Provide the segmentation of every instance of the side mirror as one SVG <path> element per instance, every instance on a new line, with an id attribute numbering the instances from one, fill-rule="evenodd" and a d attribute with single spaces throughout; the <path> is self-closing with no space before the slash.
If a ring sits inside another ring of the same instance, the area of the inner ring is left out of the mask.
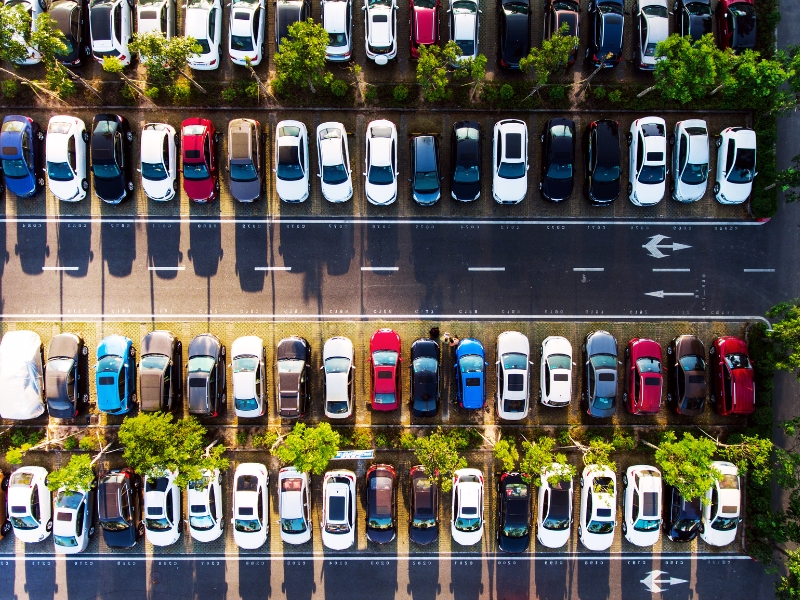
<path id="1" fill-rule="evenodd" d="M 137 168 L 136 171 L 139 173 L 141 173 L 141 168 Z"/>

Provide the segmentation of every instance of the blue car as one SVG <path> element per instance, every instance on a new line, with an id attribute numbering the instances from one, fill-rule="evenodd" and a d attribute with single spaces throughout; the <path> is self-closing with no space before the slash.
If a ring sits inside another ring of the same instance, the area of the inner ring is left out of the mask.
<path id="1" fill-rule="evenodd" d="M 0 132 L 0 158 L 2 165 L 5 187 L 19 197 L 25 198 L 34 196 L 42 189 L 45 183 L 43 165 L 43 154 L 42 143 L 45 135 L 31 118 L 19 115 L 8 115 L 3 120 L 2 128 Z"/>
<path id="2" fill-rule="evenodd" d="M 477 339 L 467 338 L 460 341 L 456 349 L 455 367 L 457 384 L 456 389 L 458 405 L 466 409 L 480 409 L 484 407 L 485 399 L 485 381 L 486 369 L 485 354 L 483 346 Z"/>
<path id="3" fill-rule="evenodd" d="M 126 414 L 135 400 L 135 376 L 136 352 L 131 339 L 120 335 L 110 335 L 103 339 L 97 349 L 96 380 L 96 385 L 98 409 L 109 414 L 117 415 Z"/>

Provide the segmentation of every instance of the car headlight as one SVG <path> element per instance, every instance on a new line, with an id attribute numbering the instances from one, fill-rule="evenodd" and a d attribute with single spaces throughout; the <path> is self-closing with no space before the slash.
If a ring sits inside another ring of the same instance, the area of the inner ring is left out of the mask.
<path id="1" fill-rule="evenodd" d="M 724 194 L 725 193 L 720 193 L 719 196 L 720 199 L 724 201 L 725 200 L 727 200 Z"/>

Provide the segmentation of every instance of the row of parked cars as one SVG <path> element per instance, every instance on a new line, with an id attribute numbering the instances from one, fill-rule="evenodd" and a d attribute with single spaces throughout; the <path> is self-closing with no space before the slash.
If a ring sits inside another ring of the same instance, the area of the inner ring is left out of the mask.
<path id="1" fill-rule="evenodd" d="M 58 489 L 54 503 L 46 484 L 48 472 L 41 466 L 16 469 L 8 481 L 7 499 L 2 497 L 2 536 L 13 530 L 17 538 L 29 544 L 44 541 L 52 532 L 57 553 L 72 554 L 85 550 L 95 530 L 96 513 L 108 547 L 131 548 L 143 534 L 154 546 L 168 546 L 178 541 L 183 530 L 181 490 L 175 485 L 176 471 L 156 478 L 141 477 L 128 468 L 103 473 L 87 492 Z M 712 546 L 725 546 L 735 541 L 741 512 L 741 486 L 736 465 L 719 461 L 712 463 L 718 478 L 702 497 L 686 501 L 674 487 L 662 485 L 661 473 L 651 465 L 633 465 L 622 474 L 623 493 L 618 494 L 616 472 L 606 467 L 586 465 L 579 479 L 580 510 L 577 531 L 580 542 L 589 550 L 606 551 L 613 544 L 617 524 L 618 496 L 621 500 L 621 530 L 627 542 L 644 548 L 657 544 L 662 530 L 672 541 L 687 542 L 699 537 Z M 569 542 L 573 524 L 573 478 L 556 462 L 533 482 L 530 476 L 512 471 L 497 475 L 496 539 L 499 550 L 518 554 L 529 549 L 534 519 L 537 541 L 548 548 L 561 548 Z M 263 463 L 240 463 L 233 474 L 233 537 L 239 548 L 260 549 L 268 538 L 270 517 L 269 472 Z M 335 470 L 324 473 L 322 511 L 318 523 L 324 547 L 335 550 L 347 550 L 356 543 L 357 477 L 351 470 Z M 366 470 L 363 492 L 366 496 L 365 534 L 369 542 L 382 545 L 395 540 L 400 528 L 397 511 L 398 478 L 395 466 L 375 463 Z M 478 545 L 484 535 L 486 495 L 484 476 L 479 469 L 463 468 L 453 474 L 450 520 L 451 537 L 459 546 Z M 314 535 L 309 475 L 287 466 L 279 471 L 277 487 L 280 535 L 285 544 L 306 544 Z M 440 498 L 437 476 L 416 465 L 408 473 L 408 538 L 423 546 L 439 538 Z M 217 471 L 205 471 L 201 480 L 191 482 L 187 490 L 189 532 L 194 540 L 207 543 L 221 537 L 224 525 L 222 475 Z M 535 509 L 532 482 L 539 490 Z"/>
<path id="2" fill-rule="evenodd" d="M 731 336 L 716 337 L 708 351 L 709 370 L 703 342 L 693 335 L 679 335 L 667 346 L 665 367 L 661 347 L 657 342 L 644 338 L 632 338 L 624 349 L 624 362 L 618 361 L 617 340 L 605 330 L 588 333 L 581 350 L 581 364 L 585 385 L 581 400 L 591 417 L 614 416 L 620 387 L 624 406 L 634 415 L 656 414 L 660 411 L 666 372 L 667 400 L 678 414 L 693 416 L 703 413 L 707 395 L 721 415 L 753 413 L 755 406 L 753 370 L 744 340 Z M 182 343 L 170 331 L 156 330 L 142 338 L 138 365 L 132 339 L 116 334 L 105 337 L 97 348 L 95 370 L 98 410 L 118 416 L 130 412 L 138 396 L 141 411 L 175 411 L 181 404 L 185 387 L 189 413 L 216 417 L 227 402 L 226 348 L 214 334 L 201 334 L 190 342 L 184 380 Z M 43 345 L 37 333 L 20 330 L 6 333 L 0 343 L 0 417 L 7 419 L 32 419 L 44 413 L 46 401 L 50 417 L 71 418 L 77 415 L 81 404 L 89 401 L 88 348 L 79 336 L 65 332 L 51 339 L 46 363 Z M 511 421 L 527 418 L 530 410 L 531 349 L 527 336 L 514 330 L 498 335 L 496 357 L 496 407 L 498 418 Z M 291 336 L 278 342 L 274 372 L 277 412 L 283 418 L 298 418 L 309 412 L 312 394 L 311 346 L 303 337 Z M 258 336 L 238 337 L 231 346 L 231 366 L 235 414 L 240 418 L 261 417 L 267 410 L 266 348 Z M 392 329 L 380 329 L 371 337 L 369 347 L 370 401 L 373 411 L 396 411 L 403 397 L 401 337 Z M 336 419 L 351 417 L 355 408 L 355 382 L 354 345 L 347 337 L 335 336 L 325 342 L 322 354 L 325 417 Z M 416 417 L 432 417 L 438 413 L 444 380 L 439 342 L 422 337 L 411 344 L 409 372 L 411 392 L 410 409 Z M 573 398 L 573 348 L 563 336 L 550 336 L 542 340 L 538 356 L 539 402 L 548 407 L 569 407 Z M 481 410 L 485 407 L 488 366 L 484 345 L 475 338 L 464 338 L 455 346 L 453 372 L 456 402 L 465 410 Z M 618 364 L 623 364 L 623 386 L 618 386 Z"/>

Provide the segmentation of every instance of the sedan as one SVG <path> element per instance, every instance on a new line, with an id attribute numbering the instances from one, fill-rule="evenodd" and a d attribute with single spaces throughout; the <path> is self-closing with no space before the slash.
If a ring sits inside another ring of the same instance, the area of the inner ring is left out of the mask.
<path id="1" fill-rule="evenodd" d="M 164 123 L 147 123 L 143 128 L 141 136 L 140 165 L 140 171 L 142 178 L 142 188 L 148 198 L 158 201 L 165 201 L 173 199 L 176 195 L 178 183 L 176 132 L 172 126 Z"/>
<path id="2" fill-rule="evenodd" d="M 709 545 L 719 547 L 733 543 L 736 539 L 738 531 L 738 524 L 742 521 L 741 512 L 741 489 L 738 468 L 730 462 L 714 461 L 711 465 L 721 476 L 704 495 L 700 533 L 700 538 Z"/>
<path id="3" fill-rule="evenodd" d="M 660 411 L 663 384 L 661 358 L 662 354 L 660 345 L 651 339 L 641 338 L 634 338 L 628 344 L 625 350 L 625 368 L 626 390 L 623 394 L 623 400 L 631 414 L 637 415 L 656 414 Z"/>
<path id="4" fill-rule="evenodd" d="M 265 54 L 265 45 L 266 9 L 264 0 L 232 0 L 229 19 L 229 55 L 233 63 L 239 65 L 246 65 L 248 58 L 251 65 L 256 66 L 262 62 Z"/>
<path id="5" fill-rule="evenodd" d="M 507 331 L 500 334 L 497 339 L 497 351 L 496 370 L 497 376 L 496 391 L 497 414 L 499 418 L 507 420 L 522 420 L 528 415 L 529 407 L 529 342 L 527 337 L 521 333 L 514 331 Z"/>
<path id="6" fill-rule="evenodd" d="M 3 118 L 3 123 L 0 132 L 0 149 L 2 153 L 1 159 L 4 183 L 6 188 L 20 198 L 28 198 L 37 194 L 45 184 L 41 143 L 45 139 L 45 135 L 34 120 L 29 117 L 18 115 L 8 115 Z"/>
<path id="7" fill-rule="evenodd" d="M 216 156 L 216 147 L 219 141 L 213 122 L 207 119 L 192 117 L 184 120 L 182 124 L 181 139 L 183 171 L 183 188 L 189 199 L 201 203 L 212 201 L 218 194 L 220 187 Z"/>
<path id="8" fill-rule="evenodd" d="M 463 202 L 470 202 L 478 199 L 481 191 L 481 183 L 482 137 L 480 123 L 471 121 L 461 121 L 454 123 L 451 138 L 451 196 L 456 200 Z M 457 0 L 463 2 L 468 2 L 472 0 Z"/>
<path id="9" fill-rule="evenodd" d="M 214 70 L 218 68 L 220 63 L 220 47 L 222 35 L 222 9 L 220 0 L 188 0 L 185 10 L 186 14 L 185 29 L 185 37 L 193 37 L 201 49 L 200 53 L 189 56 L 187 63 L 194 70 Z"/>
<path id="10" fill-rule="evenodd" d="M 265 371 L 266 351 L 262 338 L 255 336 L 246 336 L 235 339 L 231 347 L 232 359 L 233 387 L 235 413 L 237 417 L 243 418 L 259 417 L 265 415 L 267 395 Z"/>
<path id="11" fill-rule="evenodd" d="M 560 407 L 569 406 L 572 392 L 572 348 L 570 342 L 562 336 L 549 336 L 543 340 L 540 352 L 541 357 L 540 366 L 540 381 L 539 398 L 543 405 L 554 407 Z"/>
<path id="12" fill-rule="evenodd" d="M 176 0 L 137 0 L 136 4 L 137 8 L 137 31 L 138 35 L 154 32 L 160 33 L 168 40 L 172 38 L 175 34 L 176 8 Z"/>
<path id="13" fill-rule="evenodd" d="M 42 541 L 48 537 L 53 528 L 51 493 L 46 484 L 48 473 L 46 469 L 40 466 L 22 466 L 13 472 L 9 480 L 7 492 L 7 501 L 11 524 L 14 530 L 15 538 L 25 543 L 34 543 Z"/>
<path id="14" fill-rule="evenodd" d="M 81 66 L 85 58 L 91 56 L 91 47 L 89 31 L 88 4 L 85 0 L 55 0 L 50 7 L 50 15 L 55 23 L 54 27 L 64 35 L 64 43 L 67 51 L 63 54 L 56 53 L 56 58 L 66 66 Z"/>
<path id="15" fill-rule="evenodd" d="M 480 470 L 472 468 L 464 468 L 456 471 L 453 476 L 451 515 L 451 539 L 462 546 L 473 546 L 481 541 L 484 525 L 484 480 Z"/>
<path id="16" fill-rule="evenodd" d="M 276 127 L 275 152 L 276 191 L 281 200 L 291 203 L 305 202 L 309 195 L 309 171 L 308 136 L 306 126 L 302 122 L 293 120 L 285 120 L 278 123 Z"/>
<path id="17" fill-rule="evenodd" d="M 325 56 L 327 61 L 338 62 L 349 61 L 352 55 L 353 45 L 353 31 L 352 10 L 353 0 L 322 0 L 322 24 L 328 34 L 329 38 Z"/>
<path id="18" fill-rule="evenodd" d="M 567 199 L 571 196 L 573 188 L 573 170 L 575 158 L 575 125 L 572 120 L 563 118 L 555 118 L 547 122 L 544 132 L 541 136 L 542 148 L 542 174 L 540 184 L 540 191 L 545 199 L 555 202 L 559 202 Z"/>
<path id="19" fill-rule="evenodd" d="M 89 11 L 91 46 L 93 56 L 97 61 L 102 63 L 105 57 L 117 57 L 124 67 L 131 64 L 131 53 L 128 46 L 132 36 L 133 22 L 132 8 L 134 4 L 133 0 L 90 0 Z"/>
<path id="20" fill-rule="evenodd" d="M 624 21 L 625 5 L 624 0 L 590 0 L 588 8 L 591 18 L 589 44 L 586 51 L 586 58 L 590 59 L 592 66 L 610 68 L 615 66 L 621 62 L 624 33 Z"/>
<path id="21" fill-rule="evenodd" d="M 544 16 L 543 39 L 548 40 L 559 31 L 563 35 L 580 38 L 579 22 L 581 9 L 579 3 L 573 0 L 547 0 L 544 11 Z M 575 63 L 577 55 L 578 45 L 576 44 L 574 50 L 569 53 L 568 65 L 571 66 Z M 562 30 L 566 24 L 566 31 Z"/>
<path id="22" fill-rule="evenodd" d="M 252 202 L 258 199 L 264 187 L 262 168 L 261 142 L 262 138 L 261 127 L 257 120 L 244 118 L 230 120 L 228 127 L 228 163 L 227 168 L 229 172 L 231 195 L 240 202 Z"/>
<path id="23" fill-rule="evenodd" d="M 233 535 L 235 543 L 242 549 L 254 550 L 259 548 L 266 542 L 269 529 L 269 474 L 266 466 L 259 463 L 242 463 L 237 466 L 233 478 L 234 483 L 233 500 L 233 514 L 232 523 L 234 527 Z"/>
<path id="24" fill-rule="evenodd" d="M 437 342 L 428 338 L 420 338 L 411 345 L 411 381 L 412 415 L 419 417 L 431 417 L 437 414 L 440 395 L 440 348 Z"/>
<path id="25" fill-rule="evenodd" d="M 716 404 L 717 410 L 721 415 L 742 414 L 752 414 L 755 410 L 755 395 L 753 366 L 748 354 L 747 344 L 741 339 L 733 336 L 724 336 L 715 339 L 709 349 L 709 360 L 711 364 L 711 390 L 709 399 L 712 404 Z"/>
<path id="26" fill-rule="evenodd" d="M 494 128 L 493 151 L 493 170 L 492 191 L 494 199 L 501 204 L 517 204 L 523 200 L 527 192 L 528 151 L 528 142 L 527 125 L 524 121 L 513 119 L 506 119 L 496 123 Z"/>
<path id="27" fill-rule="evenodd" d="M 665 536 L 674 542 L 689 542 L 695 539 L 700 532 L 702 509 L 702 502 L 700 497 L 687 501 L 677 489 L 671 486 L 667 486 L 664 495 L 663 522 L 663 528 Z"/>
<path id="28" fill-rule="evenodd" d="M 593 465 L 588 465 L 583 470 L 580 481 L 581 491 L 578 536 L 582 544 L 588 549 L 594 551 L 605 551 L 613 545 L 616 520 L 616 474 L 610 468 Z"/>
<path id="29" fill-rule="evenodd" d="M 661 473 L 654 467 L 646 465 L 635 465 L 628 468 L 623 476 L 622 512 L 623 512 L 622 531 L 626 540 L 635 546 L 644 547 L 652 546 L 659 541 L 661 522 L 661 502 L 662 484 Z"/>
<path id="30" fill-rule="evenodd" d="M 501 551 L 514 554 L 524 552 L 530 546 L 531 494 L 530 484 L 526 475 L 515 472 L 501 474 L 497 485 L 498 495 L 497 510 L 497 540 L 498 546 Z"/>
<path id="31" fill-rule="evenodd" d="M 571 533 L 573 497 L 573 482 L 571 473 L 564 480 L 566 467 L 558 463 L 552 463 L 551 467 L 544 470 L 540 477 L 538 497 L 537 528 L 537 539 L 544 546 L 555 549 L 560 548 L 567 544 Z M 549 478 L 558 474 L 559 483 L 550 484 Z"/>
<path id="32" fill-rule="evenodd" d="M 53 537 L 56 554 L 75 554 L 83 551 L 87 548 L 90 538 L 95 534 L 94 517 L 97 507 L 95 490 L 97 483 L 95 479 L 88 490 L 68 490 L 64 487 L 59 488 L 55 494 L 54 507 L 54 518 Z"/>
<path id="33" fill-rule="evenodd" d="M 80 118 L 64 115 L 59 115 L 51 118 L 48 124 L 45 150 L 48 180 L 48 187 L 55 197 L 62 201 L 76 202 L 85 198 L 89 185 L 87 177 L 87 161 L 89 134 L 86 130 L 84 122 Z"/>
<path id="34" fill-rule="evenodd" d="M 188 348 L 187 379 L 186 389 L 189 408 L 189 413 L 193 414 L 217 417 L 222 407 L 226 403 L 227 385 L 226 366 L 225 362 L 226 348 L 214 334 L 206 333 L 197 336 L 193 339 Z"/>
<path id="35" fill-rule="evenodd" d="M 676 0 L 673 9 L 676 16 L 676 24 L 680 37 L 691 36 L 693 42 L 701 39 L 704 35 L 712 33 L 712 26 L 713 20 L 710 0 Z"/>
<path id="36" fill-rule="evenodd" d="M 528 0 L 497 0 L 498 16 L 498 50 L 500 67 L 511 69 L 519 69 L 520 60 L 528 55 L 531 46 L 530 31 L 531 8 Z"/>
<path id="37" fill-rule="evenodd" d="M 584 157 L 586 189 L 591 204 L 598 206 L 607 206 L 619 196 L 620 191 L 621 155 L 619 133 L 619 122 L 607 119 L 591 122 L 588 129 Z"/>
<path id="38" fill-rule="evenodd" d="M 389 411 L 398 409 L 401 391 L 401 380 L 399 366 L 401 359 L 401 343 L 400 336 L 394 331 L 390 329 L 379 329 L 370 340 L 371 405 L 373 410 L 380 411 Z"/>
<path id="39" fill-rule="evenodd" d="M 98 114 L 93 118 L 91 144 L 92 166 L 95 192 L 100 199 L 110 204 L 119 204 L 134 190 L 132 161 L 130 145 L 134 139 L 127 118 L 113 114 Z"/>
<path id="40" fill-rule="evenodd" d="M 323 505 L 320 526 L 323 545 L 327 548 L 335 550 L 345 550 L 351 547 L 355 542 L 356 498 L 356 475 L 350 470 L 335 470 L 326 472 L 323 479 Z"/>
<path id="41" fill-rule="evenodd" d="M 311 9 L 308 0 L 277 0 L 275 4 L 275 51 L 280 53 L 281 40 L 289 37 L 289 28 L 293 23 L 306 21 L 311 15 Z"/>
<path id="42" fill-rule="evenodd" d="M 162 330 L 157 330 L 149 333 L 143 338 L 140 348 L 141 357 L 138 370 L 139 384 L 140 407 L 142 411 L 160 411 L 167 412 L 174 411 L 180 404 L 182 397 L 182 343 L 170 331 Z"/>
<path id="43" fill-rule="evenodd" d="M 115 415 L 127 414 L 136 399 L 135 389 L 136 353 L 132 340 L 120 335 L 110 335 L 103 339 L 97 348 L 96 379 L 97 407 L 100 411 Z"/>
<path id="44" fill-rule="evenodd" d="M 308 341 L 301 337 L 293 336 L 281 340 L 277 345 L 276 380 L 277 388 L 276 393 L 279 416 L 283 418 L 296 418 L 306 414 L 310 405 L 311 393 L 310 370 L 311 350 Z"/>
<path id="45" fill-rule="evenodd" d="M 101 473 L 98 479 L 98 519 L 103 532 L 103 538 L 106 545 L 111 548 L 130 548 L 136 545 L 137 539 L 145 535 L 144 526 L 142 519 L 141 478 L 130 468 L 125 468 Z"/>
<path id="46" fill-rule="evenodd" d="M 672 146 L 672 160 L 673 182 L 671 186 L 672 197 L 678 202 L 693 202 L 702 199 L 706 191 L 709 169 L 709 143 L 707 126 L 705 121 L 699 118 L 676 122 L 674 135 L 670 137 L 669 141 Z"/>
<path id="47" fill-rule="evenodd" d="M 461 51 L 460 61 L 478 56 L 479 25 L 479 16 L 481 12 L 477 0 L 449 0 L 448 19 L 450 40 L 455 41 Z"/>
<path id="48" fill-rule="evenodd" d="M 441 196 L 441 189 L 440 162 L 438 137 L 434 135 L 418 135 L 412 137 L 410 147 L 411 165 L 413 177 L 408 180 L 412 182 L 412 198 L 420 205 L 429 206 L 438 201 Z"/>
<path id="49" fill-rule="evenodd" d="M 757 174 L 756 167 L 756 135 L 753 130 L 739 127 L 730 127 L 723 130 L 715 141 L 717 148 L 717 157 L 716 180 L 713 189 L 717 201 L 722 204 L 740 204 L 745 202 L 752 192 L 753 180 Z"/>
<path id="50" fill-rule="evenodd" d="M 191 537 L 198 542 L 210 542 L 219 538 L 223 532 L 223 522 L 222 476 L 219 470 L 203 470 L 201 479 L 190 481 L 187 487 L 187 500 L 189 515 L 188 523 Z"/>
<path id="51" fill-rule="evenodd" d="M 321 189 L 323 197 L 330 202 L 336 203 L 345 202 L 353 196 L 352 172 L 351 174 L 347 132 L 343 124 L 336 122 L 327 122 L 319 125 L 316 131 L 318 158 L 318 175 L 321 179 Z M 328 0 L 328 4 L 335 3 L 343 3 Z"/>
<path id="52" fill-rule="evenodd" d="M 177 471 L 166 471 L 161 477 L 153 478 L 144 476 L 144 496 L 145 530 L 147 540 L 155 546 L 168 546 L 178 541 L 182 527 L 181 516 L 181 493 L 174 480 L 179 475 Z"/>
<path id="53" fill-rule="evenodd" d="M 377 65 L 384 65 L 397 56 L 397 8 L 396 0 L 364 0 L 365 23 L 366 41 L 366 54 L 368 59 L 374 60 Z"/>
<path id="54" fill-rule="evenodd" d="M 324 375 L 323 379 L 325 399 L 325 406 L 324 410 L 326 418 L 341 419 L 350 417 L 353 411 L 355 390 L 354 384 L 355 368 L 353 363 L 354 355 L 353 343 L 346 337 L 337 336 L 327 340 L 324 345 L 322 370 Z"/>
<path id="55" fill-rule="evenodd" d="M 89 399 L 88 364 L 88 349 L 82 338 L 72 333 L 62 333 L 53 337 L 49 345 L 47 362 L 45 368 L 45 388 L 49 415 L 54 418 L 72 418 L 78 415 L 78 403 L 88 404 Z"/>
<path id="56" fill-rule="evenodd" d="M 31 45 L 30 35 L 37 31 L 37 22 L 39 15 L 44 14 L 47 9 L 47 4 L 46 0 L 4 0 L 4 5 L 9 8 L 20 7 L 22 12 L 28 14 L 29 20 L 25 25 L 30 28 L 23 36 L 22 32 L 16 32 L 13 36 L 14 41 L 26 46 L 26 56 L 16 64 L 28 66 L 38 64 L 42 61 L 42 55 L 37 48 Z"/>
<path id="57" fill-rule="evenodd" d="M 655 55 L 657 44 L 666 40 L 669 34 L 669 13 L 666 0 L 638 0 L 634 5 L 634 18 L 637 24 L 636 47 L 634 51 L 634 63 L 640 71 L 654 71 L 657 59 Z"/>
<path id="58" fill-rule="evenodd" d="M 312 527 L 309 482 L 308 474 L 298 472 L 295 467 L 285 467 L 280 470 L 278 479 L 280 532 L 281 539 L 286 543 L 297 545 L 302 544 L 310 540 L 312 536 Z"/>
<path id="59" fill-rule="evenodd" d="M 410 53 L 412 58 L 419 58 L 419 50 L 421 46 L 430 46 L 439 43 L 439 17 L 438 13 L 440 6 L 439 0 L 409 0 L 410 17 Z"/>
<path id="60" fill-rule="evenodd" d="M 640 119 L 634 120 L 627 135 L 627 142 L 629 149 L 629 180 L 627 191 L 630 201 L 637 206 L 652 206 L 658 203 L 663 198 L 665 190 L 666 168 L 666 125 L 664 119 L 657 117 L 645 117 Z"/>
<path id="61" fill-rule="evenodd" d="M 615 411 L 617 391 L 617 343 L 612 334 L 603 330 L 598 330 L 588 334 L 582 347 L 586 381 L 586 390 L 584 398 L 587 402 L 587 414 L 596 417 L 610 417 L 614 415 Z"/>
<path id="62" fill-rule="evenodd" d="M 412 542 L 422 545 L 430 544 L 437 539 L 439 530 L 439 488 L 435 477 L 431 476 L 422 466 L 417 465 L 410 469 L 410 491 L 409 498 L 410 502 L 409 517 L 409 537 Z"/>
<path id="63" fill-rule="evenodd" d="M 455 350 L 455 362 L 454 366 L 456 382 L 456 396 L 459 406 L 466 409 L 484 409 L 485 397 L 485 387 L 486 371 L 485 352 L 483 346 L 477 339 L 467 338 L 460 341 Z"/>
<path id="64" fill-rule="evenodd" d="M 397 131 L 393 122 L 386 120 L 376 120 L 368 124 L 366 134 L 366 174 L 365 192 L 368 201 L 372 204 L 384 206 L 393 203 L 397 198 L 397 176 L 399 176 L 397 154 Z"/>
<path id="65" fill-rule="evenodd" d="M 368 541 L 378 544 L 385 544 L 393 541 L 396 536 L 397 524 L 396 481 L 396 473 L 393 466 L 385 464 L 371 465 L 366 473 L 367 513 L 366 518 L 366 536 Z"/>
<path id="66" fill-rule="evenodd" d="M 704 409 L 706 396 L 706 376 L 705 349 L 701 340 L 693 335 L 680 335 L 672 340 L 667 349 L 667 365 L 668 373 L 667 402 L 675 402 L 675 409 L 678 414 L 693 416 L 702 414 Z"/>
<path id="67" fill-rule="evenodd" d="M 755 49 L 757 28 L 756 23 L 756 13 L 753 0 L 718 0 L 716 7 L 716 15 L 718 31 L 718 44 L 721 49 L 731 48 L 737 54 L 741 53 L 748 49 Z"/>

